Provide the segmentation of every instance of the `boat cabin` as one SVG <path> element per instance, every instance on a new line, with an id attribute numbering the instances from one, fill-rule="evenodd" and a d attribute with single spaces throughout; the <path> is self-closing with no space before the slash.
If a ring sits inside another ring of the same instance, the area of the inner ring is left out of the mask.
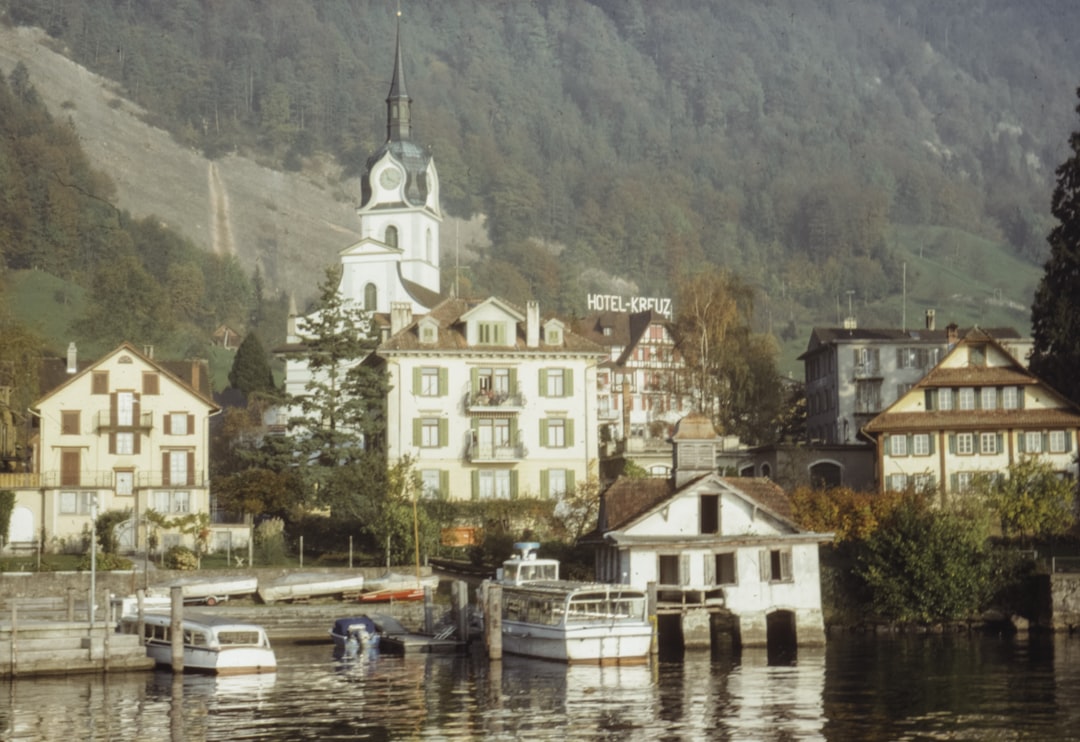
<path id="1" fill-rule="evenodd" d="M 537 557 L 536 553 L 540 545 L 536 542 L 516 542 L 514 548 L 520 552 L 504 562 L 502 567 L 497 572 L 497 580 L 503 584 L 516 585 L 521 585 L 534 582 L 555 581 L 559 580 L 559 561 L 554 559 L 542 559 Z"/>

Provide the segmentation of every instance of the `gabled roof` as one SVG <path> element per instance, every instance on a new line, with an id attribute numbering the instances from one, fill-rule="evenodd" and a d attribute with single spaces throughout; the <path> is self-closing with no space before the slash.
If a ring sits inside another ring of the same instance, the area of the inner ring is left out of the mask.
<path id="1" fill-rule="evenodd" d="M 867 434 L 946 428 L 962 430 L 1038 427 L 1080 427 L 1080 408 L 1030 372 L 992 333 L 976 327 L 967 333 L 925 376 L 888 408 L 872 419 L 862 430 Z M 1056 401 L 1058 407 L 984 410 L 909 410 L 910 404 L 929 389 L 959 386 L 976 388 L 990 386 L 1038 387 Z M 968 347 L 976 344 L 985 344 L 995 349 L 1007 362 L 1002 365 L 957 365 L 952 361 L 959 354 L 968 352 Z"/>
<path id="2" fill-rule="evenodd" d="M 95 361 L 89 362 L 78 362 L 76 374 L 68 374 L 66 360 L 59 358 L 42 359 L 39 375 L 39 387 L 41 394 L 34 404 L 35 408 L 66 387 L 76 379 L 95 369 L 108 359 L 123 352 L 133 355 L 194 395 L 214 410 L 220 409 L 213 399 L 211 380 L 207 362 L 203 359 L 180 361 L 158 361 L 139 351 L 129 341 L 124 343 Z"/>
<path id="3" fill-rule="evenodd" d="M 481 300 L 469 300 L 457 298 L 447 298 L 436 304 L 427 315 L 414 316 L 412 323 L 382 343 L 376 352 L 387 353 L 402 351 L 468 351 L 473 349 L 534 352 L 557 352 L 603 356 L 603 348 L 565 328 L 562 334 L 562 344 L 553 346 L 544 343 L 542 333 L 538 347 L 528 348 L 525 337 L 524 312 L 511 303 L 495 296 Z M 492 302 L 503 309 L 515 323 L 515 336 L 512 344 L 494 349 L 485 346 L 473 347 L 468 345 L 465 326 L 468 317 L 479 308 Z M 425 318 L 435 321 L 439 327 L 438 338 L 435 343 L 420 343 L 418 327 L 420 320 Z"/>
<path id="4" fill-rule="evenodd" d="M 608 532 L 624 530 L 689 491 L 699 489 L 702 484 L 709 484 L 751 503 L 796 530 L 801 530 L 792 520 L 792 508 L 789 498 L 781 487 L 768 478 L 722 477 L 712 473 L 693 480 L 676 490 L 673 479 L 646 478 L 638 480 L 620 476 L 603 494 L 598 532 L 601 536 Z"/>

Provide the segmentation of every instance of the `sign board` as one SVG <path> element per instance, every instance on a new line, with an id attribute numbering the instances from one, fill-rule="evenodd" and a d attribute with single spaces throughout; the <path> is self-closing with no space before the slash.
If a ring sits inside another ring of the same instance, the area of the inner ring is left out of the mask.
<path id="1" fill-rule="evenodd" d="M 619 295 L 599 294 L 587 294 L 587 307 L 589 311 L 608 311 L 624 313 L 634 313 L 652 310 L 662 315 L 668 319 L 672 319 L 671 299 L 655 297 L 624 297 Z"/>

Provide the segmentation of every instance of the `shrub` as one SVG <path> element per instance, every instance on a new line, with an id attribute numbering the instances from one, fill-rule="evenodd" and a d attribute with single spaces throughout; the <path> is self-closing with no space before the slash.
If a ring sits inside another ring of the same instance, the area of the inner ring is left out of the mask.
<path id="1" fill-rule="evenodd" d="M 178 545 L 172 547 L 167 550 L 164 556 L 164 564 L 167 569 L 190 571 L 195 571 L 198 567 L 198 558 L 194 551 L 187 547 Z"/>
<path id="2" fill-rule="evenodd" d="M 99 551 L 96 556 L 96 562 L 93 567 L 97 571 L 111 571 L 118 570 L 123 571 L 133 569 L 133 563 L 130 559 L 114 554 Z M 91 568 L 91 560 L 90 555 L 86 555 L 80 561 L 77 568 L 82 571 L 89 571 Z"/>

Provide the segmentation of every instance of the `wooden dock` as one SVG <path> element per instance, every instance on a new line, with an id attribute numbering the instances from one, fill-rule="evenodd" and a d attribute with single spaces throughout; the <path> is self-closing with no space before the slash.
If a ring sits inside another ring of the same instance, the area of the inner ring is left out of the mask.
<path id="1" fill-rule="evenodd" d="M 148 656 L 139 636 L 116 634 L 113 626 L 99 623 L 91 629 L 87 622 L 27 620 L 18 622 L 14 629 L 11 621 L 0 622 L 0 678 L 41 675 L 64 675 L 76 673 L 123 672 L 152 669 L 154 662 Z"/>

